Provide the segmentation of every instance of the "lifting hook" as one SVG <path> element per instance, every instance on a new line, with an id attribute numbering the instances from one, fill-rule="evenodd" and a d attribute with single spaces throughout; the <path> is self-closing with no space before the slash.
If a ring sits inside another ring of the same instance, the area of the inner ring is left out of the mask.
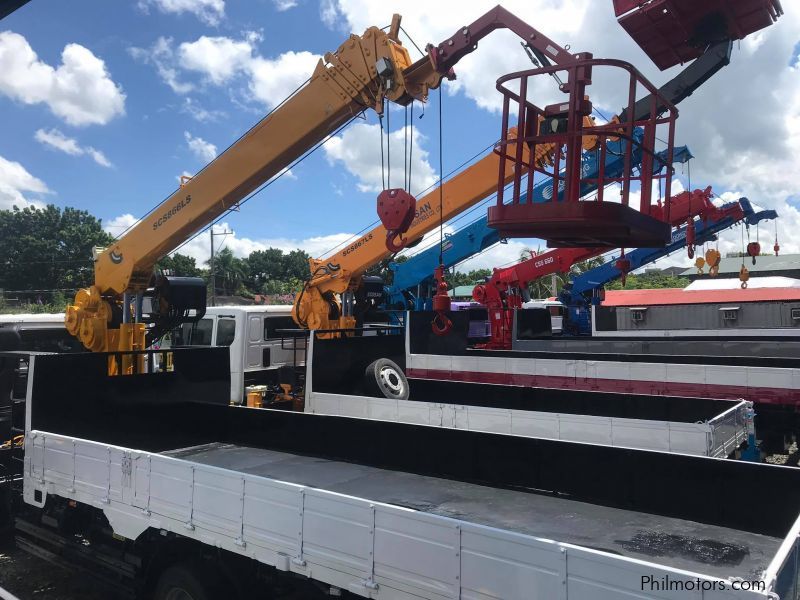
<path id="1" fill-rule="evenodd" d="M 401 188 L 383 190 L 377 197 L 377 212 L 381 222 L 387 231 L 386 246 L 390 252 L 395 253 L 405 248 L 407 241 L 401 235 L 407 232 L 415 217 L 416 211 L 416 199 L 409 193 Z"/>

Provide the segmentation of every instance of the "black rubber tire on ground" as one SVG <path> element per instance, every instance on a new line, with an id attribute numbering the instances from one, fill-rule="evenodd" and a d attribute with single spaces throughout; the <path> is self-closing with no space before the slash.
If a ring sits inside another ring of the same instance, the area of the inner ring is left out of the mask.
<path id="1" fill-rule="evenodd" d="M 407 379 L 401 368 L 394 362 L 386 358 L 381 358 L 368 365 L 365 371 L 364 380 L 364 384 L 365 390 L 368 395 L 381 398 L 398 399 L 404 400 L 409 398 L 409 384 Z"/>
<path id="2" fill-rule="evenodd" d="M 233 589 L 226 589 L 223 579 L 212 565 L 205 562 L 198 561 L 182 563 L 170 566 L 160 576 L 153 595 L 153 600 L 223 600 L 231 596 Z"/>

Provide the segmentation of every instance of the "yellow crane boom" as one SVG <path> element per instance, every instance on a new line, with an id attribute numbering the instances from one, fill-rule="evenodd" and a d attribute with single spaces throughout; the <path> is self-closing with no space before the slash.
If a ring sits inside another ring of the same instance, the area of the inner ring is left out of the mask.
<path id="1" fill-rule="evenodd" d="M 418 65 L 415 78 L 408 80 L 402 75 L 412 64 L 407 51 L 397 39 L 401 19 L 396 14 L 389 32 L 371 26 L 362 36 L 353 35 L 334 53 L 325 54 L 307 83 L 113 244 L 99 252 L 95 259 L 95 282 L 91 287 L 79 290 L 66 315 L 66 328 L 91 351 L 118 351 L 144 349 L 147 329 L 145 323 L 137 321 L 137 302 L 132 302 L 154 286 L 153 270 L 157 261 L 238 203 L 248 194 L 289 165 L 306 151 L 367 108 L 382 112 L 384 99 L 403 105 L 415 100 L 426 101 L 429 87 L 439 86 L 442 76 L 432 67 Z M 166 322 L 188 307 L 173 305 L 179 287 L 171 285 L 169 294 L 156 294 L 155 321 Z"/>

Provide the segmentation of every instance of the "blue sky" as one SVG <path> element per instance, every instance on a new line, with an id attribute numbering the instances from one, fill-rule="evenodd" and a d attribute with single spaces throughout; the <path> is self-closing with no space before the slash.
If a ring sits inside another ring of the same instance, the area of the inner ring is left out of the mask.
<path id="1" fill-rule="evenodd" d="M 420 45 L 438 40 L 492 6 L 493 2 L 429 4 L 424 2 L 378 3 L 359 0 L 158 0 L 55 2 L 33 0 L 0 23 L 0 92 L 0 208 L 27 202 L 81 207 L 102 218 L 114 234 L 168 196 L 182 173 L 194 173 L 248 129 L 310 73 L 317 56 L 336 49 L 351 30 L 360 34 L 368 24 L 387 25 L 393 11 L 404 13 L 404 26 Z M 770 174 L 769 168 L 797 173 L 798 162 L 787 155 L 800 146 L 800 94 L 796 69 L 800 21 L 793 13 L 755 39 L 743 42 L 733 64 L 681 107 L 679 143 L 688 143 L 698 158 L 693 165 L 693 184 L 714 185 L 718 194 L 747 195 L 760 204 L 789 211 L 781 246 L 797 251 L 792 235 L 800 221 L 795 204 L 786 201 L 796 190 L 793 181 Z M 371 114 L 270 186 L 265 192 L 224 221 L 235 234 L 224 241 L 239 255 L 271 244 L 285 248 L 300 246 L 316 255 L 375 221 L 376 170 L 380 166 L 375 118 Z M 500 127 L 494 81 L 499 74 L 529 65 L 516 40 L 500 35 L 458 66 L 459 79 L 444 95 L 444 169 L 446 173 L 497 139 Z M 506 7 L 571 47 L 633 61 L 659 84 L 670 74 L 659 73 L 613 21 L 611 7 L 587 0 L 510 1 Z M 436 92 L 423 119 L 416 119 L 416 189 L 426 186 L 439 177 Z M 467 266 L 498 265 L 518 255 L 521 248 L 537 242 L 518 242 L 499 248 Z M 762 123 L 752 115 L 759 101 L 767 114 L 772 101 L 783 112 L 772 115 L 766 142 Z M 393 112 L 394 150 L 399 156 L 403 112 Z M 775 99 L 747 84 L 759 76 L 768 78 Z M 207 238 L 188 244 L 185 250 L 203 260 Z M 614 95 L 600 92 L 600 106 L 616 108 Z"/>

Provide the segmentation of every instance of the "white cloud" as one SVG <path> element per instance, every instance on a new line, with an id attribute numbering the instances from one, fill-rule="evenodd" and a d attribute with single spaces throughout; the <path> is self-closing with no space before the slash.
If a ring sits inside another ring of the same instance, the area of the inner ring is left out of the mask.
<path id="1" fill-rule="evenodd" d="M 202 73 L 212 84 L 221 85 L 227 82 L 237 73 L 248 65 L 252 59 L 253 48 L 250 42 L 246 40 L 237 41 L 226 37 L 216 37 L 202 36 L 193 42 L 185 42 L 179 45 L 178 54 L 181 67 L 188 70 Z"/>
<path id="2" fill-rule="evenodd" d="M 112 80 L 103 60 L 94 55 L 90 50 L 78 44 L 69 44 L 65 46 L 61 56 L 62 63 L 55 68 L 40 60 L 23 36 L 10 31 L 0 32 L 0 93 L 25 104 L 46 104 L 53 113 L 70 125 L 81 126 L 93 124 L 105 124 L 117 116 L 124 114 L 125 95 L 121 87 Z"/>
<path id="3" fill-rule="evenodd" d="M 226 117 L 227 115 L 224 111 L 216 110 L 207 110 L 197 101 L 191 98 L 186 97 L 180 111 L 188 114 L 193 118 L 199 122 L 214 122 Z"/>
<path id="4" fill-rule="evenodd" d="M 214 239 L 217 252 L 225 247 L 230 248 L 234 255 L 238 257 L 246 257 L 252 252 L 269 248 L 278 248 L 286 252 L 298 249 L 302 249 L 312 256 L 328 255 L 329 251 L 354 236 L 348 233 L 342 233 L 306 238 L 273 238 L 255 239 L 244 237 L 239 237 L 229 223 L 225 222 L 213 226 L 215 232 L 221 233 L 229 230 L 232 234 Z M 197 236 L 178 249 L 179 253 L 194 257 L 198 265 L 205 264 L 210 255 L 209 237 L 207 232 Z"/>
<path id="5" fill-rule="evenodd" d="M 199 20 L 208 25 L 214 26 L 219 24 L 225 15 L 225 0 L 140 0 L 138 4 L 139 8 L 145 12 L 149 12 L 149 6 L 156 6 L 159 11 L 166 14 L 179 14 L 187 13 L 195 15 Z"/>
<path id="6" fill-rule="evenodd" d="M 312 73 L 320 57 L 306 51 L 296 52 L 290 51 L 282 54 L 274 59 L 267 59 L 256 56 L 248 65 L 250 80 L 250 90 L 254 98 L 260 101 L 269 108 L 273 108 L 304 82 Z"/>
<path id="7" fill-rule="evenodd" d="M 538 240 L 529 240 L 525 241 L 515 240 L 508 240 L 507 243 L 496 244 L 486 251 L 467 260 L 457 266 L 457 271 L 462 272 L 467 272 L 478 269 L 489 269 L 506 267 L 519 262 L 521 253 L 529 249 L 536 249 L 541 245 L 542 249 L 545 249 L 545 244 Z"/>
<path id="8" fill-rule="evenodd" d="M 341 135 L 329 138 L 323 146 L 327 160 L 331 164 L 342 163 L 348 172 L 357 178 L 358 189 L 363 192 L 378 192 L 383 189 L 381 162 L 381 144 L 380 125 L 374 124 L 357 123 L 345 129 Z M 428 152 L 423 146 L 426 139 L 417 129 L 413 129 L 413 149 L 411 167 L 412 180 L 411 191 L 415 195 L 437 182 L 437 174 L 428 161 Z M 405 127 L 391 133 L 391 145 L 392 187 L 403 187 L 404 159 L 403 155 L 405 132 Z M 384 135 L 384 155 L 388 154 L 387 141 Z M 388 168 L 386 175 L 388 181 Z"/>
<path id="9" fill-rule="evenodd" d="M 199 76 L 202 84 L 213 86 L 232 86 L 239 82 L 243 83 L 242 94 L 249 100 L 258 102 L 268 108 L 276 106 L 309 77 L 320 57 L 309 52 L 289 51 L 272 58 L 264 57 L 258 53 L 257 45 L 262 39 L 261 32 L 247 31 L 240 40 L 222 36 L 202 36 L 195 41 L 181 43 L 176 51 L 172 46 L 172 39 L 161 37 L 151 49 L 130 48 L 131 55 L 154 66 L 161 79 L 177 93 L 184 94 L 195 88 L 195 84 L 185 79 L 191 76 Z M 194 105 L 185 109 L 195 117 L 207 115 L 195 109 Z"/>
<path id="10" fill-rule="evenodd" d="M 320 17 L 325 25 L 331 28 L 335 27 L 337 20 L 341 17 L 337 5 L 336 0 L 320 0 Z"/>
<path id="11" fill-rule="evenodd" d="M 144 48 L 132 47 L 128 49 L 129 54 L 135 59 L 154 66 L 159 76 L 175 93 L 184 94 L 191 91 L 195 88 L 191 83 L 180 81 L 178 72 L 174 65 L 174 52 L 172 46 L 172 38 L 159 37 L 155 43 L 149 48 Z"/>
<path id="12" fill-rule="evenodd" d="M 201 161 L 205 163 L 211 162 L 217 155 L 217 149 L 215 145 L 199 137 L 192 136 L 188 131 L 184 131 L 184 136 L 189 150 Z"/>
<path id="13" fill-rule="evenodd" d="M 273 4 L 274 4 L 277 11 L 282 12 L 295 8 L 298 4 L 298 0 L 273 0 Z"/>
<path id="14" fill-rule="evenodd" d="M 0 155 L 0 210 L 10 210 L 14 205 L 21 209 L 28 207 L 42 208 L 46 205 L 39 199 L 27 197 L 31 193 L 38 196 L 52 193 L 44 182 L 31 174 L 18 162 L 8 160 Z"/>
<path id="15" fill-rule="evenodd" d="M 121 236 L 130 228 L 141 221 L 129 213 L 127 213 L 113 218 L 103 224 L 103 229 L 111 235 L 117 238 Z"/>
<path id="16" fill-rule="evenodd" d="M 41 129 L 37 130 L 34 136 L 36 140 L 45 145 L 70 155 L 75 156 L 88 155 L 98 164 L 105 167 L 109 167 L 113 166 L 104 154 L 100 151 L 90 146 L 82 147 L 75 139 L 65 136 L 62 132 L 54 128 L 48 131 Z"/>
<path id="17" fill-rule="evenodd" d="M 284 167 L 275 175 L 269 179 L 269 183 L 278 179 L 289 180 L 297 180 L 297 176 L 288 167 Z"/>

